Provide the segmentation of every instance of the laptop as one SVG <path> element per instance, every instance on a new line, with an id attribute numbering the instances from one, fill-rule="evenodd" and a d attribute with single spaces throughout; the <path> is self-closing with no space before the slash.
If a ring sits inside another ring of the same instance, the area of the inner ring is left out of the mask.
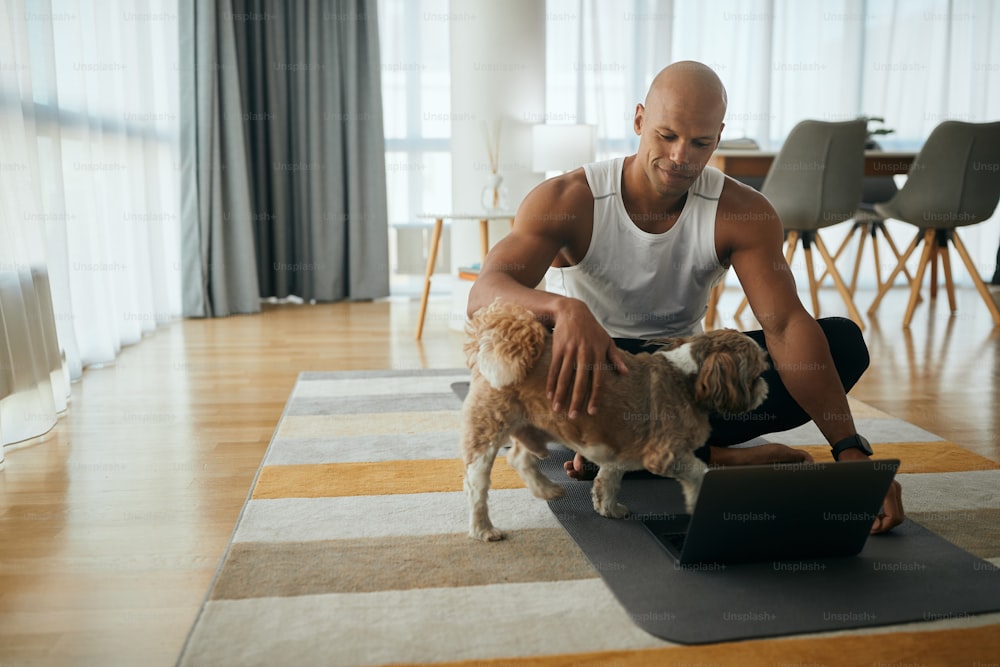
<path id="1" fill-rule="evenodd" d="M 897 458 L 859 461 L 760 465 L 708 469 L 706 473 L 693 513 L 643 521 L 646 528 L 679 564 L 778 561 L 853 556 L 861 551 L 899 465 Z"/>

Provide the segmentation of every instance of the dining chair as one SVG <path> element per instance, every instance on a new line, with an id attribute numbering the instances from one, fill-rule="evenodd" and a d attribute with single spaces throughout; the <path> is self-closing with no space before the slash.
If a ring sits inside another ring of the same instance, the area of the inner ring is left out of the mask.
<path id="1" fill-rule="evenodd" d="M 786 260 L 790 265 L 797 247 L 801 243 L 804 252 L 814 316 L 820 317 L 818 290 L 819 284 L 814 271 L 812 247 L 816 247 L 848 310 L 851 319 L 863 329 L 864 324 L 850 292 L 819 234 L 818 230 L 852 219 L 861 200 L 864 174 L 864 148 L 866 137 L 866 124 L 863 119 L 839 122 L 803 120 L 792 129 L 775 158 L 761 187 L 761 191 L 774 207 L 785 230 Z M 735 313 L 738 318 L 748 303 L 745 297 Z"/>
<path id="2" fill-rule="evenodd" d="M 1000 198 L 1000 122 L 976 123 L 948 120 L 935 127 L 916 156 L 903 186 L 895 196 L 887 202 L 875 205 L 875 211 L 885 219 L 896 219 L 916 226 L 919 230 L 867 311 L 872 315 L 918 245 L 923 241 L 924 247 L 911 284 L 909 300 L 902 325 L 909 328 L 920 295 L 921 285 L 927 266 L 931 265 L 930 297 L 934 299 L 938 287 L 937 270 L 939 260 L 943 271 L 951 312 L 957 311 L 948 246 L 954 247 L 990 313 L 995 326 L 1000 326 L 1000 311 L 957 232 L 957 228 L 977 224 L 991 218 Z"/>
<path id="3" fill-rule="evenodd" d="M 880 237 L 892 254 L 893 261 L 898 262 L 901 256 L 899 249 L 886 226 L 885 221 L 875 210 L 875 204 L 888 201 L 899 191 L 893 176 L 865 176 L 863 183 L 862 199 L 854 216 L 852 228 L 833 254 L 834 261 L 838 261 L 857 234 L 858 240 L 854 263 L 848 287 L 852 295 L 855 295 L 867 239 L 870 237 L 876 283 L 876 291 L 884 285 L 883 272 L 884 264 L 880 248 Z M 912 281 L 912 276 L 908 268 L 904 266 L 903 270 L 908 286 Z M 818 282 L 821 287 L 829 272 L 825 270 L 819 277 Z"/>

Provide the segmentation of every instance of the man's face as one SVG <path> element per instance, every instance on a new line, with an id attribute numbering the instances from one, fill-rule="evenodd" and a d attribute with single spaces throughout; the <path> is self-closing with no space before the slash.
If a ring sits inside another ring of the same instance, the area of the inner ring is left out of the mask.
<path id="1" fill-rule="evenodd" d="M 723 125 L 724 108 L 710 108 L 718 105 L 672 103 L 658 100 L 648 106 L 637 105 L 634 128 L 641 141 L 637 153 L 652 188 L 662 196 L 674 197 L 683 195 L 705 167 L 718 144 Z"/>

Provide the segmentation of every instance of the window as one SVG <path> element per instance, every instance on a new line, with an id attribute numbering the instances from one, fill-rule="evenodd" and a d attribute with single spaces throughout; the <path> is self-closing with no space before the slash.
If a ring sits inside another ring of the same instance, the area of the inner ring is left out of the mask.
<path id="1" fill-rule="evenodd" d="M 451 206 L 451 128 L 448 0 L 379 0 L 379 16 L 389 225 L 396 229 L 415 221 L 420 213 L 449 210 Z M 393 267 L 400 265 L 398 234 L 390 233 L 390 260 Z M 400 276 L 394 276 L 393 290 L 406 289 Z"/>

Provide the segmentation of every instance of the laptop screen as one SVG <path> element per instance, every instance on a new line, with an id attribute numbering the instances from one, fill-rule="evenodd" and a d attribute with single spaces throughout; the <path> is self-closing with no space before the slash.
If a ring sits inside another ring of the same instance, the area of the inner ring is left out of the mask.
<path id="1" fill-rule="evenodd" d="M 897 459 L 863 461 L 762 465 L 711 469 L 707 472 L 693 513 L 687 526 L 677 521 L 646 521 L 645 525 L 657 540 L 681 562 L 722 562 L 726 563 L 848 556 L 860 553 L 899 464 Z M 682 538 L 684 547 L 678 551 L 677 544 Z"/>

